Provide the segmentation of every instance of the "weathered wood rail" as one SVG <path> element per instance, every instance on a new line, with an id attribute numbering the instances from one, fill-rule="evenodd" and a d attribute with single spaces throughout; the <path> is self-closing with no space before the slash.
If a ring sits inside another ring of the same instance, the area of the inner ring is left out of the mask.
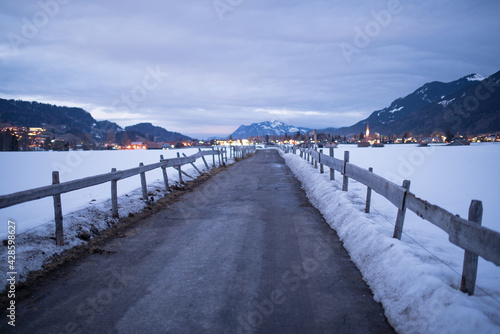
<path id="1" fill-rule="evenodd" d="M 254 153 L 256 151 L 256 147 L 253 145 L 249 145 L 245 146 L 230 146 L 230 147 L 232 150 L 233 155 L 231 155 L 235 158 L 243 158 Z"/>
<path id="2" fill-rule="evenodd" d="M 54 171 L 52 175 L 52 185 L 27 190 L 0 196 L 0 209 L 19 204 L 43 198 L 52 196 L 54 201 L 54 212 L 56 229 L 55 234 L 57 245 L 64 245 L 63 218 L 61 207 L 61 194 L 98 185 L 104 183 L 111 182 L 111 194 L 112 216 L 118 219 L 117 181 L 134 176 L 140 175 L 143 200 L 148 201 L 148 196 L 146 178 L 146 172 L 159 168 L 161 167 L 166 191 L 170 189 L 166 168 L 173 167 L 179 171 L 179 180 L 182 184 L 182 175 L 188 175 L 180 168 L 187 164 L 194 164 L 200 157 L 204 162 L 206 169 L 210 168 L 204 156 L 212 156 L 213 160 L 212 167 L 216 166 L 215 156 L 218 156 L 219 165 L 227 161 L 227 150 L 224 146 L 220 148 L 208 150 L 199 150 L 195 155 L 180 157 L 178 152 L 178 158 L 163 159 L 160 155 L 160 162 L 147 165 L 140 163 L 138 167 L 125 170 L 116 170 L 114 167 L 111 172 L 79 179 L 60 183 L 59 176 L 59 172 Z"/>
<path id="3" fill-rule="evenodd" d="M 500 267 L 500 233 L 485 227 L 481 226 L 482 214 L 482 201 L 473 200 L 470 205 L 468 219 L 461 218 L 438 206 L 429 203 L 410 192 L 410 180 L 405 180 L 400 186 L 374 173 L 372 168 L 366 169 L 361 168 L 349 162 L 349 151 L 344 152 L 344 160 L 335 158 L 333 147 L 329 151 L 329 155 L 323 154 L 323 150 L 291 146 L 280 146 L 285 153 L 301 154 L 300 156 L 315 166 L 320 165 L 320 173 L 324 172 L 324 166 L 330 167 L 330 180 L 335 180 L 335 171 L 340 173 L 343 177 L 342 184 L 342 189 L 348 192 L 348 180 L 351 178 L 367 186 L 366 206 L 364 211 L 369 212 L 372 190 L 389 200 L 398 210 L 393 237 L 401 240 L 406 209 L 411 210 L 423 219 L 432 223 L 447 233 L 450 242 L 465 250 L 462 280 L 460 290 L 471 295 L 474 294 L 477 271 L 478 255 Z"/>

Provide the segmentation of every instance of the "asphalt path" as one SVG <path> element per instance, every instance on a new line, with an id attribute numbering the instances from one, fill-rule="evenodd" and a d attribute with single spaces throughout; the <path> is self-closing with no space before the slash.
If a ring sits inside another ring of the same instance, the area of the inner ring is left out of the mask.
<path id="1" fill-rule="evenodd" d="M 205 183 L 126 233 L 125 237 L 111 240 L 103 247 L 104 253 L 90 255 L 35 291 L 29 298 L 17 302 L 15 333 L 393 333 L 383 314 L 383 308 L 373 300 L 373 296 L 333 230 L 326 223 L 321 215 L 309 202 L 300 184 L 275 150 L 263 150 L 216 175 Z M 0 326 L 1 332 L 10 332 L 5 319 Z"/>

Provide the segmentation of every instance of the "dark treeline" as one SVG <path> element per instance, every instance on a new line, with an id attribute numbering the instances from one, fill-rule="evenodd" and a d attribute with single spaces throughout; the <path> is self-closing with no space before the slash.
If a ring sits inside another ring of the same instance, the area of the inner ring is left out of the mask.
<path id="1" fill-rule="evenodd" d="M 0 131 L 0 151 L 18 151 L 19 143 L 18 139 L 14 133 L 10 130 L 8 129 L 5 131 Z"/>

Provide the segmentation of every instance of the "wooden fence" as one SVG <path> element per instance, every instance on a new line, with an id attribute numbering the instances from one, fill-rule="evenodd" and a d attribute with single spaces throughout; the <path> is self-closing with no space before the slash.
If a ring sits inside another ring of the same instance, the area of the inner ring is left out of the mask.
<path id="1" fill-rule="evenodd" d="M 140 163 L 139 167 L 118 171 L 114 168 L 108 173 L 60 183 L 59 172 L 55 170 L 52 174 L 52 185 L 27 190 L 6 195 L 0 195 L 0 209 L 18 204 L 43 198 L 53 196 L 55 221 L 55 236 L 57 245 L 64 245 L 63 222 L 63 217 L 61 207 L 61 194 L 102 184 L 107 182 L 111 182 L 111 191 L 112 213 L 113 218 L 118 218 L 117 182 L 120 180 L 131 177 L 136 175 L 140 175 L 143 200 L 148 201 L 148 196 L 146 178 L 146 172 L 159 168 L 161 168 L 164 180 L 165 188 L 168 192 L 169 188 L 168 176 L 166 172 L 166 167 L 172 167 L 179 171 L 179 180 L 182 184 L 182 175 L 190 176 L 182 170 L 182 165 L 191 164 L 197 171 L 201 173 L 194 163 L 198 158 L 202 159 L 207 169 L 209 169 L 209 165 L 204 157 L 212 155 L 212 166 L 215 167 L 216 163 L 215 157 L 218 156 L 218 162 L 220 166 L 224 160 L 227 162 L 227 149 L 223 147 L 222 148 L 202 151 L 201 149 L 195 154 L 188 157 L 184 153 L 182 158 L 178 152 L 176 158 L 165 159 L 160 155 L 160 162 L 148 165 Z"/>
<path id="2" fill-rule="evenodd" d="M 230 157 L 233 158 L 243 158 L 252 154 L 256 151 L 256 146 L 254 145 L 245 145 L 241 146 L 229 146 L 230 150 Z"/>
<path id="3" fill-rule="evenodd" d="M 324 166 L 330 168 L 330 180 L 335 180 L 335 171 L 342 174 L 342 190 L 347 191 L 349 177 L 367 186 L 367 191 L 365 211 L 370 212 L 371 190 L 383 196 L 398 208 L 393 237 L 400 240 L 402 234 L 406 209 L 411 210 L 423 219 L 428 221 L 445 231 L 449 236 L 449 241 L 465 250 L 462 278 L 460 290 L 469 294 L 474 294 L 477 271 L 478 255 L 500 267 L 500 233 L 481 226 L 482 214 L 482 201 L 473 200 L 470 205 L 468 219 L 464 219 L 424 200 L 419 198 L 409 191 L 410 187 L 410 180 L 405 180 L 401 186 L 394 183 L 374 173 L 372 168 L 366 169 L 361 168 L 349 162 L 349 151 L 344 151 L 344 160 L 334 158 L 334 148 L 329 148 L 329 155 L 324 155 L 322 149 L 305 148 L 282 146 L 281 149 L 288 153 L 298 154 L 316 167 L 319 165 L 320 173 L 324 173 Z"/>
<path id="4" fill-rule="evenodd" d="M 243 158 L 252 154 L 256 151 L 256 147 L 254 146 L 235 146 L 235 153 L 236 157 L 241 158 Z"/>

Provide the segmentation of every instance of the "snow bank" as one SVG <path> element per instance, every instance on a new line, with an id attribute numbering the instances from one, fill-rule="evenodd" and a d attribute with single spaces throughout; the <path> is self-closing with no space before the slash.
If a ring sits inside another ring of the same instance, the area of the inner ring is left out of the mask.
<path id="1" fill-rule="evenodd" d="M 420 220 L 420 224 L 429 226 L 414 233 L 406 231 L 401 241 L 392 238 L 395 218 L 397 210 L 387 201 L 377 194 L 373 193 L 372 197 L 375 208 L 371 214 L 364 213 L 364 200 L 367 188 L 350 179 L 349 192 L 341 192 L 341 184 L 337 181 L 330 181 L 328 172 L 321 174 L 308 163 L 297 155 L 280 153 L 294 174 L 301 182 L 312 204 L 318 208 L 332 228 L 336 230 L 353 261 L 361 271 L 364 279 L 374 293 L 375 300 L 381 302 L 390 323 L 398 333 L 500 333 L 500 305 L 498 298 L 500 291 L 498 280 L 484 289 L 477 291 L 476 296 L 468 296 L 459 291 L 461 264 L 459 258 L 463 259 L 463 251 L 448 242 L 431 223 Z M 445 258 L 449 251 L 462 255 Z M 494 279 L 498 273 L 493 270 L 488 278 Z M 487 277 L 489 273 L 479 273 Z M 341 179 L 337 172 L 336 177 Z"/>

